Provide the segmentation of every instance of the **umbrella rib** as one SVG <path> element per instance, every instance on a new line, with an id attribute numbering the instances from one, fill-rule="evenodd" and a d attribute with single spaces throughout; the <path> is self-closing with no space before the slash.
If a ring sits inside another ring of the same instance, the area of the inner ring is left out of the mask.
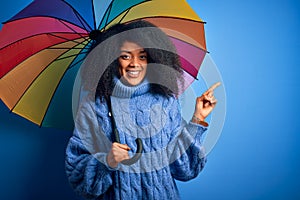
<path id="1" fill-rule="evenodd" d="M 86 23 L 87 22 L 83 20 L 79 13 L 77 12 L 75 12 L 76 15 L 79 21 L 80 21 L 84 28 L 87 32 L 91 32 L 92 28 Z M 89 26 L 88 27 L 88 28 L 85 26 L 85 23 Z M 82 22 L 86 22 L 84 23 Z"/>
<path id="2" fill-rule="evenodd" d="M 66 41 L 71 41 L 78 44 L 81 44 L 81 42 L 78 42 L 73 39 L 69 39 L 61 36 L 59 36 L 54 33 L 47 33 L 48 35 L 52 35 L 52 36 L 57 38 L 64 39 Z M 85 37 L 81 37 L 80 35 L 80 38 L 87 38 Z M 77 39 L 79 39 L 78 37 Z"/>
<path id="3" fill-rule="evenodd" d="M 93 21 L 94 25 L 93 23 L 94 27 L 94 30 L 96 30 L 96 20 L 95 11 L 94 2 L 95 1 L 91 0 L 92 4 L 92 11 L 93 17 Z"/>
<path id="4" fill-rule="evenodd" d="M 83 27 L 84 27 L 87 32 L 89 32 L 93 29 L 90 26 L 78 12 L 72 5 L 65 1 L 62 2 L 66 4 L 67 4 L 72 10 L 75 14 L 77 18 L 80 22 Z M 23 18 L 19 18 L 14 20 L 8 20 L 2 23 L 4 24 L 15 21 L 20 20 L 27 18 L 28 17 L 21 17 Z M 47 15 L 39 15 L 42 17 L 48 17 L 60 20 L 65 20 L 63 19 L 58 17 Z M 78 25 L 71 22 L 68 22 L 74 25 L 78 26 Z M 38 17 L 38 15 L 34 16 L 32 17 Z M 88 28 L 86 26 L 87 24 Z"/>
<path id="5" fill-rule="evenodd" d="M 70 47 L 72 48 L 64 47 L 50 47 L 47 49 L 67 49 L 71 50 L 76 49 L 80 49 L 82 50 L 89 49 L 89 47 L 85 47 L 89 45 L 87 44 L 85 44 L 84 47 Z M 88 54 L 88 52 L 84 52 L 80 51 L 82 52 L 78 53 L 67 56 L 61 58 L 59 57 L 54 60 L 56 61 L 65 59 L 79 55 L 86 54 Z M 87 40 L 85 40 L 81 42 L 76 42 L 78 45 L 77 46 L 82 44 Z"/>
<path id="6" fill-rule="evenodd" d="M 185 20 L 193 22 L 206 24 L 206 22 L 200 21 L 198 21 L 190 19 L 175 17 L 158 16 L 157 16 L 152 16 L 154 17 L 145 17 L 141 19 L 154 18 L 165 18 L 180 19 Z M 179 40 L 195 47 L 196 48 L 200 49 L 206 52 L 206 53 L 210 53 L 208 51 L 199 47 L 195 46 L 195 45 L 182 40 L 181 39 L 170 36 L 169 37 Z M 135 21 L 136 19 L 132 20 L 127 22 L 130 22 Z"/>
<path id="7" fill-rule="evenodd" d="M 77 65 L 78 63 L 82 62 L 85 58 L 84 56 L 83 58 L 79 60 L 73 64 L 68 67 L 68 69 L 70 69 Z"/>
<path id="8" fill-rule="evenodd" d="M 197 75 L 196 77 L 186 70 L 185 69 L 181 69 L 188 74 L 196 80 L 200 80 L 197 78 Z M 198 72 L 197 73 L 198 75 Z"/>
<path id="9" fill-rule="evenodd" d="M 81 50 L 85 49 L 89 49 L 89 47 L 86 47 L 87 45 L 87 44 L 83 46 L 85 47 L 71 47 L 73 48 L 67 47 L 55 47 L 56 45 L 48 47 L 47 49 L 83 49 Z M 89 40 L 87 39 L 83 40 L 82 42 L 78 42 L 74 40 L 67 40 L 67 42 L 72 42 L 77 44 L 80 45 Z M 54 35 L 53 36 L 61 38 L 58 36 Z"/>
<path id="10" fill-rule="evenodd" d="M 129 8 L 129 10 L 128 8 L 126 12 L 119 21 L 118 24 L 122 23 L 121 22 L 126 16 L 129 12 L 131 8 Z"/>
<path id="11" fill-rule="evenodd" d="M 0 50 L 4 49 L 5 48 L 9 47 L 9 46 L 19 42 L 23 40 L 27 40 L 26 39 L 41 35 L 46 34 L 47 34 L 63 39 L 67 41 L 72 41 L 72 40 L 59 36 L 55 35 L 52 33 L 40 33 L 32 35 L 31 35 L 20 39 L 13 42 L 4 46 L 5 47 L 0 48 Z M 64 33 L 67 34 L 75 34 L 73 33 Z M 81 38 L 85 38 L 87 37 L 83 37 Z"/>
<path id="12" fill-rule="evenodd" d="M 82 38 L 84 38 L 84 37 L 81 33 L 77 32 L 62 20 L 59 20 L 60 22 L 74 33 L 77 34 Z"/>
<path id="13" fill-rule="evenodd" d="M 86 54 L 88 53 L 86 52 L 82 52 L 78 53 L 67 56 L 56 59 L 56 61 L 65 59 L 79 55 Z M 73 47 L 72 49 L 74 49 Z M 79 47 L 78 49 L 80 49 Z M 83 48 L 82 47 L 82 49 L 83 49 Z"/>
<path id="14" fill-rule="evenodd" d="M 171 36 L 168 37 L 173 38 L 175 39 L 186 43 L 200 50 L 205 52 L 206 53 L 210 53 L 208 51 L 194 45 L 190 43 L 187 43 L 187 42 L 177 38 L 175 38 Z M 199 79 L 193 75 L 189 72 L 185 70 L 184 69 L 185 72 L 189 74 L 189 75 L 193 77 L 197 80 Z"/>
<path id="15" fill-rule="evenodd" d="M 5 24 L 13 22 L 24 19 L 28 18 L 41 17 L 50 18 L 55 19 L 61 21 L 65 21 L 65 19 L 53 16 L 47 15 L 35 15 L 37 16 L 33 16 L 20 18 L 13 20 L 9 20 L 5 22 L 1 23 L 4 24 Z M 85 31 L 90 32 L 91 28 L 87 23 L 88 27 L 88 29 L 83 23 L 82 25 L 83 27 L 78 26 L 78 24 L 76 24 L 72 22 L 66 21 L 69 23 L 75 26 L 77 26 L 79 27 L 84 29 Z M 81 18 L 78 17 L 81 17 L 80 14 L 75 13 L 81 23 L 82 23 L 83 20 L 84 22 L 86 21 Z M 75 8 L 74 11 L 76 11 Z"/>
<path id="16" fill-rule="evenodd" d="M 67 47 L 57 47 L 57 48 L 53 46 L 55 46 L 58 44 L 53 44 L 55 45 L 49 46 L 40 50 L 34 53 L 37 53 L 47 49 L 51 49 L 55 50 L 62 49 L 71 49 Z M 86 44 L 83 48 L 73 47 L 71 48 L 74 49 L 79 49 L 83 50 L 85 49 L 89 50 L 89 47 L 85 47 L 87 46 Z M 5 76 L 6 76 L 10 73 L 9 72 L 5 74 L 3 74 L 5 75 L 0 78 L 3 78 Z M 77 42 L 78 44 L 79 45 L 83 43 L 84 42 L 86 41 L 84 41 L 80 43 Z M 29 58 L 29 57 L 27 58 L 26 59 L 21 62 L 23 62 Z M 14 69 L 13 67 L 12 69 L 8 70 L 10 71 Z M 24 39 L 26 39 L 25 37 Z M 73 42 L 75 42 L 74 40 Z"/>
<path id="17" fill-rule="evenodd" d="M 80 44 L 88 40 L 88 38 L 87 40 L 85 36 L 82 37 L 81 35 L 80 38 L 83 38 L 86 39 L 82 42 L 78 42 L 73 39 L 72 40 L 61 36 L 59 36 L 53 33 L 46 33 L 49 35 L 53 35 L 51 36 L 66 40 L 67 41 L 73 42 L 77 44 Z M 79 39 L 78 37 L 77 39 Z"/>
<path id="18" fill-rule="evenodd" d="M 51 102 L 53 99 L 54 95 L 62 80 L 61 78 L 59 82 L 57 85 L 57 86 L 54 91 L 53 95 L 52 95 L 48 105 L 47 106 L 45 113 L 41 122 L 40 127 L 42 127 L 42 125 L 46 116 L 46 112 L 47 113 L 50 106 Z M 64 72 L 65 73 L 61 76 L 64 77 L 67 71 L 75 66 L 79 63 L 83 61 L 85 58 L 85 57 L 81 59 L 67 68 Z M 58 60 L 57 58 L 55 61 Z"/>
<path id="19" fill-rule="evenodd" d="M 57 50 L 62 49 L 70 49 L 69 47 L 48 47 L 50 48 L 46 48 L 49 49 Z M 83 48 L 79 47 L 71 47 L 71 49 L 80 49 L 84 50 L 82 49 L 88 49 L 90 48 L 82 47 Z"/>
<path id="20" fill-rule="evenodd" d="M 132 7 L 127 8 L 127 12 L 132 8 L 136 6 L 140 5 L 144 3 L 146 3 L 150 1 L 153 1 L 151 0 L 146 0 L 142 2 L 141 2 L 131 6 Z M 106 11 L 104 17 L 108 11 L 109 9 L 108 17 L 110 13 L 112 8 L 112 3 L 115 1 L 113 0 L 109 6 L 109 7 Z M 106 22 L 104 27 L 104 31 L 108 23 L 108 18 L 107 16 Z M 113 18 L 111 21 L 115 20 L 116 18 L 120 16 L 123 12 Z M 102 23 L 104 19 L 103 17 L 102 20 L 98 28 L 98 29 L 100 28 Z M 123 19 L 121 20 L 123 20 L 125 16 L 121 18 Z M 127 15 L 127 14 L 128 13 L 124 14 Z"/>
<path id="21" fill-rule="evenodd" d="M 165 18 L 178 19 L 185 20 L 193 22 L 207 24 L 207 22 L 203 21 L 202 21 L 191 19 L 186 18 L 182 17 L 165 16 L 164 16 L 150 16 L 146 17 L 139 18 L 141 19 L 154 18 Z M 137 20 L 138 19 L 134 19 L 129 21 L 127 22 L 129 22 Z"/>
<path id="22" fill-rule="evenodd" d="M 56 61 L 60 59 L 58 58 L 67 52 L 62 52 L 61 54 L 57 55 L 57 57 L 50 62 L 39 74 L 35 77 L 29 85 L 24 91 L 23 93 L 18 100 L 11 110 L 11 111 L 15 109 L 15 108 L 18 104 L 27 91 L 39 76 L 52 64 Z M 79 54 L 82 53 L 81 51 Z M 66 68 L 68 69 L 71 67 Z M 78 45 L 80 45 L 79 43 Z"/>
<path id="23" fill-rule="evenodd" d="M 44 68 L 33 80 L 25 90 L 18 100 L 12 108 L 11 111 L 11 113 L 18 104 L 22 98 L 31 86 L 40 75 L 53 63 L 58 60 L 60 56 L 61 56 L 66 52 L 63 52 L 59 55 Z M 73 64 L 67 68 L 64 73 L 65 74 L 68 69 L 70 69 L 76 65 Z M 45 113 L 47 113 L 48 107 L 49 109 L 50 101 L 48 105 Z M 84 59 L 80 59 L 80 61 L 75 63 L 77 64 L 83 60 L 85 59 L 83 58 Z M 40 126 L 41 126 L 45 116 L 44 114 L 43 120 L 41 122 Z M 64 76 L 63 74 L 62 78 Z M 58 87 L 59 83 L 57 86 Z"/>
<path id="24" fill-rule="evenodd" d="M 24 91 L 23 93 L 15 104 L 12 108 L 11 111 L 15 110 L 14 109 L 18 104 L 22 98 L 31 86 L 40 75 L 54 62 L 57 61 L 55 60 L 65 53 L 66 52 L 64 52 L 62 53 L 59 55 L 58 55 L 56 59 L 55 59 L 48 64 L 33 80 Z"/>
<path id="25" fill-rule="evenodd" d="M 108 16 L 107 16 L 104 28 L 104 31 L 106 26 L 107 26 L 107 21 L 108 23 L 109 16 L 111 12 L 114 0 L 113 0 L 109 6 L 108 10 L 109 8 L 108 12 Z"/>
<path id="26" fill-rule="evenodd" d="M 41 128 L 43 123 L 49 108 L 52 101 L 55 93 L 60 84 L 62 80 L 62 77 L 59 81 L 59 82 L 56 87 L 53 93 L 53 95 L 52 95 L 50 100 L 45 111 L 45 114 L 44 114 L 40 124 L 39 126 L 40 126 Z M 62 76 L 63 77 L 64 77 L 69 68 L 67 68 L 64 72 Z"/>
<path id="27" fill-rule="evenodd" d="M 108 7 L 103 16 L 104 16 L 101 20 L 100 24 L 99 25 L 98 30 L 101 26 L 101 24 L 102 24 L 105 17 L 108 12 L 108 16 L 112 7 L 112 5 L 114 1 L 115 0 L 112 0 Z M 106 26 L 105 24 L 104 28 Z"/>
<path id="28" fill-rule="evenodd" d="M 190 45 L 205 52 L 208 53 L 210 53 L 208 51 L 195 45 L 185 41 L 178 38 L 173 37 L 168 35 L 168 37 L 173 38 L 180 41 Z"/>
<path id="29" fill-rule="evenodd" d="M 85 29 L 85 30 L 89 32 L 93 29 L 92 28 L 84 19 L 72 5 L 65 1 L 63 2 L 66 3 L 73 11 L 76 15 L 79 20 Z M 87 27 L 84 25 L 86 25 L 88 26 L 88 30 Z"/>

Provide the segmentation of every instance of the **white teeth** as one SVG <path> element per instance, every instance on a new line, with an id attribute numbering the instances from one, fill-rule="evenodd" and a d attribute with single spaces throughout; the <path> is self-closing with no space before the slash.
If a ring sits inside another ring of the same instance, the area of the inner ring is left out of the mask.
<path id="1" fill-rule="evenodd" d="M 128 73 L 134 75 L 138 75 L 139 73 L 139 71 L 128 71 Z"/>

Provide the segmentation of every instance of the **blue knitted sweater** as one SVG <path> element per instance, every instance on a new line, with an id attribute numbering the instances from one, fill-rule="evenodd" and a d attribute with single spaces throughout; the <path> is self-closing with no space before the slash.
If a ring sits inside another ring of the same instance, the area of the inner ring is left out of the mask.
<path id="1" fill-rule="evenodd" d="M 84 100 L 78 111 L 73 135 L 70 139 L 66 151 L 66 173 L 71 185 L 77 193 L 89 199 L 179 199 L 178 191 L 175 180 L 186 181 L 190 180 L 196 177 L 203 168 L 206 161 L 200 139 L 206 128 L 191 122 L 187 123 L 182 119 L 178 100 L 174 97 L 168 97 L 158 94 L 154 94 L 150 92 L 150 84 L 145 81 L 137 87 L 128 87 L 118 82 L 111 97 L 112 109 L 120 136 L 121 143 L 127 144 L 131 149 L 129 153 L 130 157 L 136 150 L 135 138 L 141 138 L 143 142 L 143 151 L 140 160 L 131 166 L 127 166 L 119 164 L 117 168 L 111 168 L 106 162 L 106 157 L 111 147 L 111 142 L 113 141 L 111 121 L 107 104 L 98 98 L 94 99 L 93 96 L 89 96 Z"/>

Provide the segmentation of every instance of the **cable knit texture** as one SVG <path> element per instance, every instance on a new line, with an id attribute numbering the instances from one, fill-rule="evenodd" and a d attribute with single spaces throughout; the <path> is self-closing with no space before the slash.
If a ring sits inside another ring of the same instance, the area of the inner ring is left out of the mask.
<path id="1" fill-rule="evenodd" d="M 120 136 L 121 143 L 127 144 L 131 148 L 130 153 L 130 157 L 136 150 L 135 139 L 139 137 L 143 142 L 143 152 L 140 160 L 136 163 L 130 166 L 125 166 L 120 164 L 114 169 L 108 166 L 106 162 L 106 157 L 109 151 L 114 138 L 112 134 L 111 121 L 107 104 L 96 97 L 96 101 L 91 97 L 86 98 L 81 105 L 77 115 L 74 135 L 71 137 L 66 150 L 66 171 L 70 184 L 78 194 L 83 196 L 88 199 L 180 199 L 175 180 L 186 181 L 190 180 L 196 177 L 203 168 L 206 161 L 200 139 L 206 128 L 190 122 L 186 123 L 181 117 L 180 109 L 178 100 L 173 97 L 168 97 L 158 94 L 154 94 L 150 92 L 150 84 L 145 81 L 137 87 L 127 87 L 118 81 L 111 99 L 113 113 L 116 121 Z"/>

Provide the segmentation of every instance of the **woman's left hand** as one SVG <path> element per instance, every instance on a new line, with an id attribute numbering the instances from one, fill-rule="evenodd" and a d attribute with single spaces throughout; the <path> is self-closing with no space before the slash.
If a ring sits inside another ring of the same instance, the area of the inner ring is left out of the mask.
<path id="1" fill-rule="evenodd" d="M 198 121 L 202 121 L 204 122 L 206 117 L 211 113 L 215 106 L 217 102 L 217 100 L 214 96 L 214 91 L 217 87 L 221 85 L 221 84 L 222 83 L 218 82 L 213 85 L 205 92 L 201 95 L 202 96 L 197 97 L 196 102 L 194 115 L 195 117 Z"/>

